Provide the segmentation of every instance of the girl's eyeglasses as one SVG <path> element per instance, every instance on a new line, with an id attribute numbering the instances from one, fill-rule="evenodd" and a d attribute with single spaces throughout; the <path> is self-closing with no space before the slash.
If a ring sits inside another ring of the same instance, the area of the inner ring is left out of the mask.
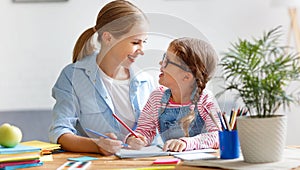
<path id="1" fill-rule="evenodd" d="M 191 72 L 192 71 L 188 68 L 184 67 L 183 66 L 169 60 L 167 57 L 166 53 L 164 53 L 163 56 L 161 63 L 161 67 L 164 68 L 165 68 L 169 65 L 167 64 L 172 64 L 187 72 Z"/>

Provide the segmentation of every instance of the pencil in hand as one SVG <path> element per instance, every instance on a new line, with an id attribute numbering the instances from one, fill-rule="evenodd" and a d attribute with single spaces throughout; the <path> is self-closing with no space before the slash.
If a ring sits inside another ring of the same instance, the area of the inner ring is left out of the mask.
<path id="1" fill-rule="evenodd" d="M 105 135 L 90 129 L 86 128 L 85 129 L 86 131 L 92 133 L 96 135 L 107 139 L 111 139 L 111 138 Z M 126 144 L 122 143 L 122 146 L 125 147 L 129 147 L 128 144 Z"/>
<path id="2" fill-rule="evenodd" d="M 113 117 L 120 123 L 133 135 L 137 138 L 139 138 L 137 134 L 129 127 L 125 124 L 126 123 L 122 121 L 116 114 L 112 113 Z"/>

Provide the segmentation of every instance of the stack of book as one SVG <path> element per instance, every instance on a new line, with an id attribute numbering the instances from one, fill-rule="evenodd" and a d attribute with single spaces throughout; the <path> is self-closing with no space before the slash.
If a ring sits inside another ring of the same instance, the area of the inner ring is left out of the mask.
<path id="1" fill-rule="evenodd" d="M 31 146 L 41 148 L 41 154 L 44 155 L 53 154 L 51 153 L 57 150 L 60 150 L 61 149 L 60 144 L 55 144 L 41 141 L 35 140 L 30 141 L 23 142 L 20 144 L 27 146 Z"/>
<path id="2" fill-rule="evenodd" d="M 12 148 L 7 148 L 0 146 L 0 169 L 5 169 L 3 170 L 9 169 L 13 169 L 24 168 L 29 167 L 40 166 L 43 164 L 40 160 L 41 152 L 41 148 L 29 146 L 25 146 L 25 145 L 20 144 Z"/>

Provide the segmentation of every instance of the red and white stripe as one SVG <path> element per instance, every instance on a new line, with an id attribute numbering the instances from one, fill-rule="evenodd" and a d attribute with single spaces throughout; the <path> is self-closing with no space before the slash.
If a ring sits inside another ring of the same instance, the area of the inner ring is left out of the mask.
<path id="1" fill-rule="evenodd" d="M 192 137 L 185 137 L 179 138 L 186 142 L 187 146 L 185 150 L 191 150 L 209 148 L 218 148 L 219 146 L 218 132 L 218 128 L 211 119 L 207 111 L 211 111 L 215 117 L 218 123 L 218 126 L 220 126 L 220 122 L 215 112 L 220 109 L 219 108 L 213 95 L 210 91 L 205 89 L 202 93 L 198 102 L 198 107 L 199 113 L 203 120 L 205 120 L 207 133 L 203 133 Z M 156 128 L 160 129 L 158 119 L 158 112 L 161 106 L 161 99 L 166 88 L 161 87 L 152 92 L 145 106 L 142 111 L 138 121 L 138 126 L 136 132 L 141 134 L 145 136 L 148 140 L 148 144 L 151 144 L 156 134 Z M 185 105 L 180 105 L 172 103 L 169 103 L 167 107 L 179 107 Z"/>

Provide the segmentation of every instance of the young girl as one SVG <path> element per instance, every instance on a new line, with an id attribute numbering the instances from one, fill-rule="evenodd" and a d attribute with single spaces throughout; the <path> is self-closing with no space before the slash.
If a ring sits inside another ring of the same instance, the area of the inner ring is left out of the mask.
<path id="1" fill-rule="evenodd" d="M 139 56 L 144 54 L 143 49 L 144 43 L 147 38 L 147 30 L 148 22 L 143 12 L 135 6 L 129 2 L 124 0 L 116 0 L 105 5 L 100 11 L 97 17 L 96 24 L 82 33 L 75 45 L 73 55 L 73 63 L 64 68 L 53 88 L 52 95 L 56 101 L 53 111 L 53 120 L 50 129 L 49 136 L 51 142 L 60 144 L 64 150 L 76 152 L 91 152 L 100 153 L 104 155 L 110 155 L 116 153 L 122 146 L 122 141 L 128 132 L 111 114 L 114 113 L 127 124 L 130 128 L 135 129 L 140 112 L 145 104 L 150 94 L 154 89 L 154 84 L 151 77 L 143 73 L 138 74 L 132 65 Z M 89 129 L 108 136 L 110 138 L 100 137 L 89 132 L 85 129 Z M 95 48 L 99 42 L 100 49 Z"/>
<path id="2" fill-rule="evenodd" d="M 212 112 L 217 119 L 216 111 L 220 109 L 212 93 L 205 88 L 206 84 L 213 75 L 217 66 L 218 58 L 211 45 L 204 41 L 192 38 L 180 38 L 171 42 L 160 63 L 161 67 L 161 73 L 159 76 L 159 83 L 167 88 L 161 87 L 151 93 L 150 97 L 142 111 L 136 131 L 140 137 L 129 136 L 126 141 L 133 149 L 139 149 L 145 146 L 150 145 L 156 132 L 157 127 L 164 143 L 163 150 L 179 151 L 200 149 L 205 148 L 218 148 L 218 128 L 210 118 L 209 113 Z"/>

